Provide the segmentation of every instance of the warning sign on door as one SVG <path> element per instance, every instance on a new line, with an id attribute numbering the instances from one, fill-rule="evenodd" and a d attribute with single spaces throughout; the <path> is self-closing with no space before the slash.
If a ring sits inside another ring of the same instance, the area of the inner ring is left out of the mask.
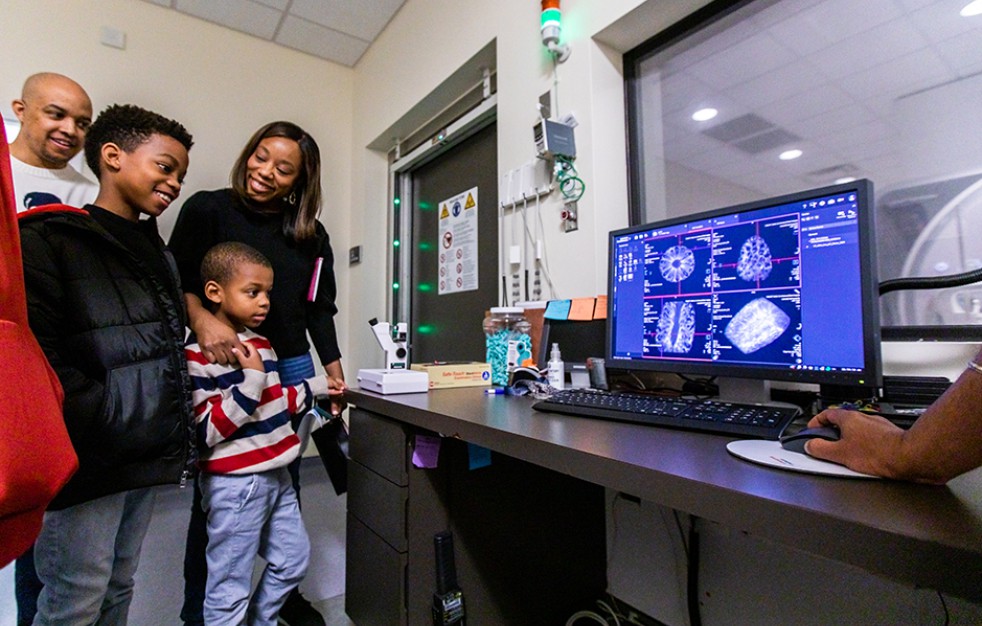
<path id="1" fill-rule="evenodd" d="M 445 254 L 440 255 L 439 275 L 448 279 L 439 281 L 439 295 L 478 289 L 478 187 L 474 188 L 440 202 L 439 237 Z"/>

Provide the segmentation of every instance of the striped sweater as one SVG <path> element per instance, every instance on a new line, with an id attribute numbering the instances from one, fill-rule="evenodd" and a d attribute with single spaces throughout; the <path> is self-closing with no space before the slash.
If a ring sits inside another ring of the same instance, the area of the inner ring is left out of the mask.
<path id="1" fill-rule="evenodd" d="M 192 385 L 199 449 L 199 466 L 202 472 L 217 474 L 251 474 L 286 466 L 299 455 L 300 441 L 291 423 L 291 416 L 304 414 L 311 409 L 315 398 L 328 395 L 327 376 L 312 377 L 295 386 L 282 386 L 277 371 L 277 357 L 267 339 L 247 329 L 238 338 L 260 352 L 266 372 L 242 368 L 237 365 L 209 364 L 192 334 L 185 348 Z"/>

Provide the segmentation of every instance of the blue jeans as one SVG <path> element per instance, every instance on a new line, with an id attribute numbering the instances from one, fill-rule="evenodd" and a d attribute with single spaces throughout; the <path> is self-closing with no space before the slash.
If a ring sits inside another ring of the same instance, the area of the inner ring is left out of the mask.
<path id="1" fill-rule="evenodd" d="M 134 576 L 138 565 L 142 543 L 150 523 L 156 493 L 151 489 L 138 489 L 107 496 L 64 509 L 45 513 L 42 529 L 35 545 L 35 563 L 39 577 L 44 586 L 38 599 L 37 612 L 33 623 L 37 626 L 56 624 L 60 626 L 125 625 L 133 594 Z"/>
<path id="2" fill-rule="evenodd" d="M 258 626 L 276 626 L 278 614 L 289 593 L 298 586 L 305 574 L 309 563 L 310 547 L 289 472 L 284 468 L 246 475 L 201 474 L 199 478 L 203 506 L 208 512 L 208 543 L 206 552 L 208 572 L 203 616 L 206 624 L 246 624 Z M 251 584 L 256 556 L 263 558 L 267 562 L 253 593 Z"/>
<path id="3" fill-rule="evenodd" d="M 189 626 L 196 626 L 204 624 L 203 611 L 207 580 L 207 566 L 205 554 L 208 541 L 205 510 L 202 506 L 202 498 L 198 481 L 195 479 L 192 508 L 186 540 L 186 550 L 184 560 L 184 602 L 180 616 L 182 621 Z M 293 385 L 315 375 L 313 360 L 309 353 L 301 356 L 278 360 L 278 370 L 282 384 Z M 288 466 L 298 501 L 300 497 L 300 458 Z"/>
<path id="4" fill-rule="evenodd" d="M 23 554 L 17 558 L 15 565 L 15 593 L 17 608 L 17 626 L 31 626 L 37 610 L 37 600 L 43 586 L 37 575 L 34 560 L 34 547 L 32 546 Z"/>

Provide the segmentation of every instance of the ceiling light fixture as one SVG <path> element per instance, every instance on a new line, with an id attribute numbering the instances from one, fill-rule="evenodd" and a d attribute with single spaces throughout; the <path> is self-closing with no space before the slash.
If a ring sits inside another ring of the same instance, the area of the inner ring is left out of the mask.
<path id="1" fill-rule="evenodd" d="M 982 0 L 973 0 L 961 9 L 960 15 L 964 17 L 969 17 L 978 15 L 982 14 Z"/>
<path id="2" fill-rule="evenodd" d="M 702 122 L 707 121 L 715 118 L 718 114 L 718 110 L 714 108 L 708 107 L 697 110 L 691 117 L 694 121 Z"/>
<path id="3" fill-rule="evenodd" d="M 843 184 L 855 181 L 856 177 L 848 176 L 846 177 L 839 178 L 835 180 L 835 184 Z"/>
<path id="4" fill-rule="evenodd" d="M 791 149 L 781 153 L 779 156 L 780 159 L 786 161 L 796 159 L 802 156 L 803 152 L 799 149 Z"/>

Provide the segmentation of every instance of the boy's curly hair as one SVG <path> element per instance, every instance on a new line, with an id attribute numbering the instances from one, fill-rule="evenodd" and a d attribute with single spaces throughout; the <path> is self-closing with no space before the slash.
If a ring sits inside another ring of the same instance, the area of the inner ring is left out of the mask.
<path id="1" fill-rule="evenodd" d="M 174 138 L 188 150 L 193 146 L 193 137 L 180 123 L 135 105 L 124 105 L 114 104 L 103 110 L 89 128 L 86 134 L 84 148 L 86 162 L 97 178 L 101 176 L 101 147 L 107 143 L 114 143 L 128 154 L 144 143 L 154 134 L 158 134 Z"/>
<path id="2" fill-rule="evenodd" d="M 212 280 L 225 287 L 234 276 L 238 268 L 243 264 L 251 263 L 272 269 L 271 263 L 264 255 L 254 248 L 246 244 L 235 241 L 230 241 L 217 244 L 208 250 L 203 258 L 200 269 L 200 274 L 202 285 Z"/>

